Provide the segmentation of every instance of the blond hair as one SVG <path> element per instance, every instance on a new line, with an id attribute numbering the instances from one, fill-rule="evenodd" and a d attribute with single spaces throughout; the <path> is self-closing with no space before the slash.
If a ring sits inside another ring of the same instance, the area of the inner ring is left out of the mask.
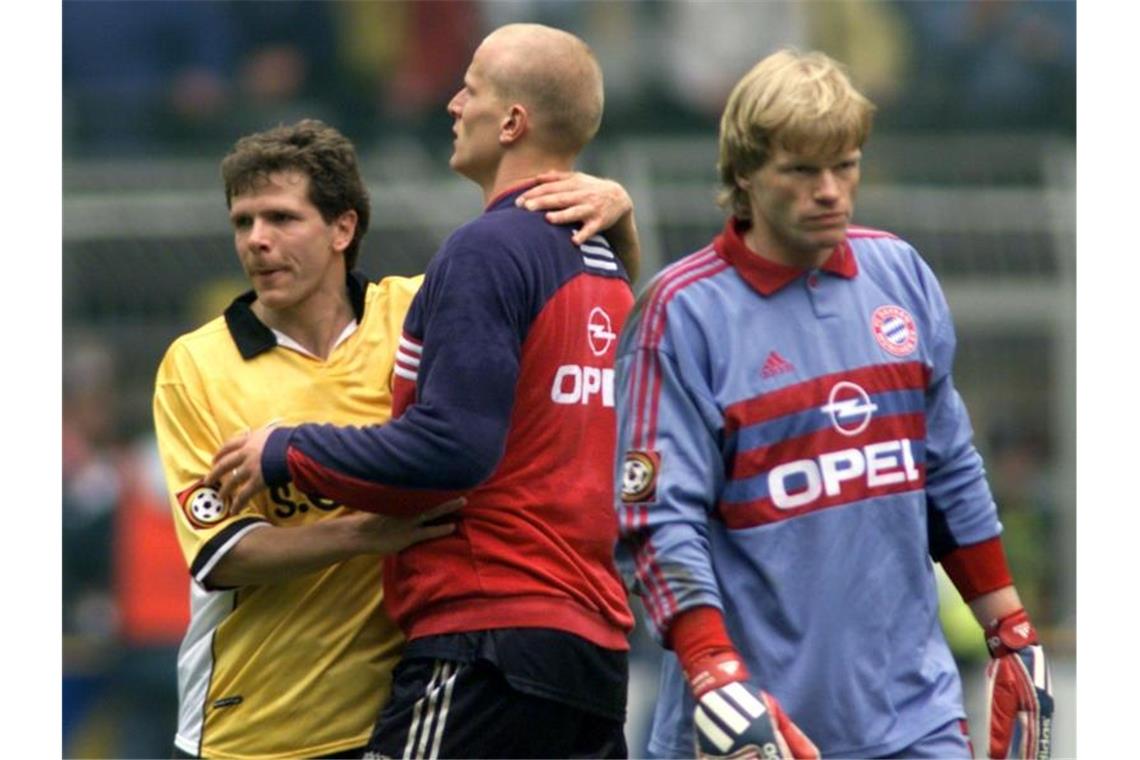
<path id="1" fill-rule="evenodd" d="M 718 169 L 722 186 L 717 199 L 717 203 L 739 218 L 746 219 L 750 216 L 748 196 L 736 181 L 763 166 L 775 147 L 793 152 L 824 157 L 834 156 L 863 145 L 870 133 L 875 106 L 855 89 L 839 63 L 820 52 L 802 53 L 788 48 L 762 59 L 733 88 L 721 118 Z"/>
<path id="2" fill-rule="evenodd" d="M 574 34 L 538 24 L 520 23 L 501 27 L 486 37 L 503 43 L 487 73 L 500 98 L 509 101 L 519 101 L 531 110 L 531 115 L 541 127 L 535 138 L 553 152 L 576 155 L 594 138 L 600 126 L 604 105 L 604 92 L 602 70 L 591 48 Z"/>

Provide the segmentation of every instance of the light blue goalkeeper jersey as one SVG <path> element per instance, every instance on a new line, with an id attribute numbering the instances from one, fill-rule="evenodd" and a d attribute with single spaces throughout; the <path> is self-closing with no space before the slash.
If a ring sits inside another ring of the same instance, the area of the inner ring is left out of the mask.
<path id="1" fill-rule="evenodd" d="M 952 720 L 964 717 L 959 676 L 939 626 L 933 562 L 954 548 L 994 538 L 1001 530 L 967 415 L 950 375 L 956 340 L 950 315 L 936 278 L 910 245 L 888 233 L 856 228 L 821 268 L 808 272 L 772 264 L 750 252 L 741 240 L 742 223 L 732 220 L 711 245 L 662 271 L 642 295 L 622 334 L 617 364 L 619 565 L 628 583 L 640 594 L 658 640 L 676 613 L 706 604 L 723 610 L 730 636 L 751 671 L 750 685 L 772 692 L 825 756 L 870 757 L 897 751 Z M 693 700 L 676 659 L 667 651 L 649 751 L 667 757 L 691 756 Z"/>

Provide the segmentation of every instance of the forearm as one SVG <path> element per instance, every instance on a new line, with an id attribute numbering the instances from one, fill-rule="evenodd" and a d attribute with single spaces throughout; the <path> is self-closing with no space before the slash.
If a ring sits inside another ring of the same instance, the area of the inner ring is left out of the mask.
<path id="1" fill-rule="evenodd" d="M 341 519 L 329 519 L 314 524 L 288 528 L 269 525 L 249 532 L 218 563 L 206 579 L 209 586 L 230 588 L 279 582 L 320 570 L 356 555 L 369 551 L 369 547 L 361 541 L 349 522 Z"/>
<path id="2" fill-rule="evenodd" d="M 273 431 L 261 457 L 266 481 L 271 487 L 291 480 L 303 491 L 320 493 L 337 502 L 363 511 L 394 516 L 412 516 L 464 493 L 488 477 L 501 456 L 505 441 L 506 423 L 492 429 L 487 425 L 466 424 L 465 411 L 452 415 L 460 422 L 447 424 L 440 418 L 431 419 L 415 405 L 400 419 L 385 425 L 356 428 L 337 428 L 326 425 L 305 425 Z M 478 439 L 475 433 L 490 433 Z"/>
<path id="3" fill-rule="evenodd" d="M 1022 604 L 1013 582 L 1000 538 L 995 537 L 986 541 L 956 549 L 941 559 L 943 567 L 981 626 L 985 628 L 1015 612 L 1022 609 Z"/>
<path id="4" fill-rule="evenodd" d="M 636 281 L 640 268 L 640 243 L 633 211 L 631 208 L 627 213 L 620 218 L 610 229 L 606 230 L 606 235 L 627 272 L 631 283 Z"/>
<path id="5" fill-rule="evenodd" d="M 349 506 L 392 514 L 413 514 L 454 494 L 472 489 L 492 474 L 503 455 L 513 409 L 521 350 L 520 326 L 527 320 L 519 275 L 507 257 L 484 256 L 482 250 L 456 242 L 439 253 L 424 282 L 422 314 L 413 307 L 408 317 L 420 332 L 434 336 L 423 344 L 415 379 L 398 377 L 396 381 L 416 383 L 411 404 L 396 418 L 384 424 L 349 427 L 310 424 L 274 430 L 267 441 L 260 461 L 268 487 L 293 480 L 301 490 L 311 490 Z M 489 266 L 488 257 L 498 262 Z"/>
<path id="6" fill-rule="evenodd" d="M 686 673 L 693 672 L 695 663 L 708 657 L 728 652 L 735 654 L 735 649 L 727 631 L 722 611 L 710 605 L 701 605 L 681 611 L 671 620 L 665 636 L 666 647 L 673 649 Z"/>

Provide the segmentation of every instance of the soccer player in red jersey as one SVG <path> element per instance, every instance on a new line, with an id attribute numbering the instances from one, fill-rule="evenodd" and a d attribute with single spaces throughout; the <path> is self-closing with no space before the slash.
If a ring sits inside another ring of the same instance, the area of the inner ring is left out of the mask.
<path id="1" fill-rule="evenodd" d="M 408 516 L 457 493 L 466 497 L 455 533 L 405 551 L 385 563 L 387 607 L 409 639 L 389 703 L 378 723 L 369 749 L 387 756 L 623 756 L 628 637 L 633 622 L 612 555 L 618 527 L 612 508 L 614 437 L 613 365 L 617 336 L 633 302 L 627 269 L 613 249 L 637 245 L 631 209 L 605 237 L 531 211 L 561 194 L 526 195 L 537 178 L 567 173 L 600 125 L 603 104 L 602 73 L 590 49 L 574 35 L 539 25 L 511 25 L 492 32 L 480 45 L 451 104 L 455 141 L 450 166 L 480 186 L 487 210 L 451 235 L 432 260 L 406 320 L 395 369 L 393 422 L 350 429 L 312 424 L 260 430 L 223 446 L 211 474 L 237 505 L 264 487 L 288 484 L 363 509 Z"/>

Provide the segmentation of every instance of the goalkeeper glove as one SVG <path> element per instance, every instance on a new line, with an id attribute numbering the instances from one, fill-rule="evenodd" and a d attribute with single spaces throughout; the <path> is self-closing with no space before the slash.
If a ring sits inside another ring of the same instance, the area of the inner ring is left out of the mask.
<path id="1" fill-rule="evenodd" d="M 738 655 L 732 650 L 700 658 L 687 673 L 697 704 L 694 715 L 694 722 L 697 754 L 699 758 L 748 758 L 757 760 L 820 758 L 819 750 L 790 720 L 774 697 L 763 691 L 755 693 L 743 682 L 749 675 Z"/>
<path id="2" fill-rule="evenodd" d="M 993 758 L 1050 758 L 1052 719 L 1054 708 L 1050 673 L 1037 634 L 1024 610 L 1019 610 L 991 623 L 985 630 L 986 640 L 992 659 L 986 668 L 988 757 Z"/>

